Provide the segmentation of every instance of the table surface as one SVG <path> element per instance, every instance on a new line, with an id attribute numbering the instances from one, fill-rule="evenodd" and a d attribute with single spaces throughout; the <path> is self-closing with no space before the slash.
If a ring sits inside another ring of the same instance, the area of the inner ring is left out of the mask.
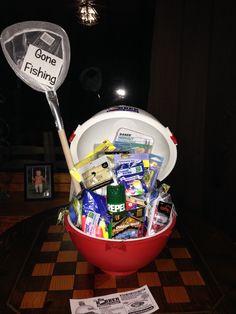
<path id="1" fill-rule="evenodd" d="M 151 292 L 160 308 L 157 313 L 214 313 L 228 313 L 235 306 L 225 299 L 225 294 L 200 253 L 197 249 L 186 231 L 177 219 L 176 227 L 165 248 L 155 260 L 134 274 L 125 277 L 113 276 L 104 273 L 93 265 L 89 264 L 75 247 L 63 226 L 57 224 L 58 207 L 33 216 L 18 224 L 9 230 L 0 237 L 1 252 L 0 273 L 1 298 L 0 309 L 5 314 L 18 312 L 24 314 L 32 313 L 36 314 L 49 313 L 70 313 L 69 300 L 104 295 L 117 292 L 131 290 L 147 284 Z"/>

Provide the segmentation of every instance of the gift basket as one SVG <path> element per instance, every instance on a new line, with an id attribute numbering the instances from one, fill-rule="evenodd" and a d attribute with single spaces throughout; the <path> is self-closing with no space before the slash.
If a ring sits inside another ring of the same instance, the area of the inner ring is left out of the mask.
<path id="1" fill-rule="evenodd" d="M 65 227 L 69 233 L 74 244 L 88 262 L 96 266 L 106 273 L 114 275 L 127 275 L 135 272 L 152 261 L 164 248 L 176 222 L 176 213 L 170 192 L 170 186 L 163 182 L 175 165 L 177 156 L 176 141 L 169 128 L 163 126 L 154 116 L 139 108 L 131 106 L 115 106 L 99 112 L 92 117 L 83 124 L 78 126 L 71 138 L 70 150 L 75 165 L 70 174 L 82 185 L 82 192 L 78 195 L 74 194 L 72 185 L 71 201 L 67 212 L 64 216 Z"/>

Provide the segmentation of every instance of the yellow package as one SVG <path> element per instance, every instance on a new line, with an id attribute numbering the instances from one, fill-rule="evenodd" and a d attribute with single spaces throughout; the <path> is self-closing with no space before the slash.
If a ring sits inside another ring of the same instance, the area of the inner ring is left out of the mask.
<path id="1" fill-rule="evenodd" d="M 87 158 L 94 155 L 95 154 L 102 152 L 111 152 L 115 150 L 116 148 L 110 141 L 106 139 L 107 140 L 105 140 L 100 144 L 96 146 L 94 150 L 87 155 L 86 156 L 85 158 Z"/>
<path id="2" fill-rule="evenodd" d="M 98 154 L 104 152 L 111 152 L 115 150 L 115 146 L 108 140 L 105 140 L 100 144 L 91 152 L 83 159 L 75 165 L 75 168 L 78 169 L 85 166 L 86 165 L 96 159 Z"/>
<path id="3" fill-rule="evenodd" d="M 78 171 L 78 169 L 82 168 L 96 159 L 97 159 L 97 156 L 99 153 L 110 152 L 114 151 L 116 148 L 109 140 L 105 139 L 101 144 L 97 145 L 93 151 L 86 155 L 86 157 L 79 162 L 71 169 L 70 170 L 70 174 L 79 182 L 83 181 L 82 180 L 81 176 Z"/>

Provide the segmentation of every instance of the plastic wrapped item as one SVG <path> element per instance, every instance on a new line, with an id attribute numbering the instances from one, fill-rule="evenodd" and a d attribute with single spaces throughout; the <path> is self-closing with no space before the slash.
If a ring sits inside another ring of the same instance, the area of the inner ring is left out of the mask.
<path id="1" fill-rule="evenodd" d="M 114 140 L 114 144 L 118 150 L 126 150 L 130 152 L 131 153 L 150 153 L 152 149 L 154 141 L 152 137 L 136 131 L 125 128 L 120 128 L 117 132 L 116 136 Z"/>
<path id="2" fill-rule="evenodd" d="M 82 231 L 91 235 L 99 234 L 101 237 L 101 233 L 99 233 L 98 228 L 103 228 L 103 232 L 102 235 L 105 235 L 108 239 L 109 235 L 108 233 L 109 231 L 109 226 L 111 222 L 111 217 L 108 213 L 107 210 L 106 199 L 105 197 L 87 189 L 85 189 L 83 193 L 82 204 Z"/>
<path id="3" fill-rule="evenodd" d="M 161 156 L 153 154 L 150 154 L 149 157 L 149 166 L 145 168 L 144 179 L 145 184 L 149 192 L 153 190 L 155 187 L 156 182 L 158 178 L 159 173 L 164 160 L 165 159 Z"/>
<path id="4" fill-rule="evenodd" d="M 113 176 L 113 172 L 108 158 L 104 155 L 104 156 L 98 158 L 83 166 L 84 167 L 77 168 L 77 169 L 79 176 L 79 181 L 82 181 L 83 185 L 88 189 L 95 190 L 112 183 L 114 181 Z"/>
<path id="5" fill-rule="evenodd" d="M 139 197 L 132 196 L 126 195 L 126 210 L 130 210 L 135 209 L 141 207 L 145 207 L 147 204 L 146 200 Z"/>
<path id="6" fill-rule="evenodd" d="M 75 224 L 74 225 L 80 228 L 81 226 L 82 221 L 81 220 L 82 215 L 81 200 L 79 200 L 75 195 L 69 205 L 69 213 L 71 221 Z"/>
<path id="7" fill-rule="evenodd" d="M 167 225 L 169 221 L 174 205 L 171 199 L 171 195 L 168 193 L 170 186 L 166 185 L 167 184 L 162 184 L 156 192 L 157 193 L 154 193 L 150 199 L 148 212 L 147 215 L 147 235 L 153 235 L 159 231 Z"/>
<path id="8" fill-rule="evenodd" d="M 119 183 L 123 184 L 125 187 L 126 195 L 141 195 L 147 192 L 147 189 L 143 180 L 144 172 L 144 168 L 143 161 L 137 160 L 138 161 L 133 161 L 129 162 L 128 159 L 126 163 L 124 162 L 117 166 L 116 166 L 115 170 L 117 179 Z"/>
<path id="9" fill-rule="evenodd" d="M 96 190 L 113 182 L 114 180 L 113 166 L 110 160 L 104 152 L 111 153 L 115 148 L 109 140 L 105 140 L 96 146 L 93 151 L 89 153 L 86 157 L 79 162 L 71 170 L 70 168 L 70 173 L 78 182 L 82 182 L 85 187 L 92 190 Z"/>
<path id="10" fill-rule="evenodd" d="M 126 215 L 118 221 L 113 223 L 112 230 L 112 238 L 117 239 L 133 239 L 141 237 L 143 237 L 143 220 L 139 219 L 132 215 Z"/>

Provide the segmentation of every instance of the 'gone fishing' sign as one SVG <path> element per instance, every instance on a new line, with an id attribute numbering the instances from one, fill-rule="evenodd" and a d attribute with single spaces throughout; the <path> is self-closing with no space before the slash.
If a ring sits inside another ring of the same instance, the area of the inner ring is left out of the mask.
<path id="1" fill-rule="evenodd" d="M 28 47 L 23 63 L 21 67 L 21 71 L 22 71 L 27 75 L 38 81 L 40 83 L 52 87 L 54 86 L 58 77 L 60 73 L 63 62 L 62 59 L 40 48 L 30 44 Z"/>

